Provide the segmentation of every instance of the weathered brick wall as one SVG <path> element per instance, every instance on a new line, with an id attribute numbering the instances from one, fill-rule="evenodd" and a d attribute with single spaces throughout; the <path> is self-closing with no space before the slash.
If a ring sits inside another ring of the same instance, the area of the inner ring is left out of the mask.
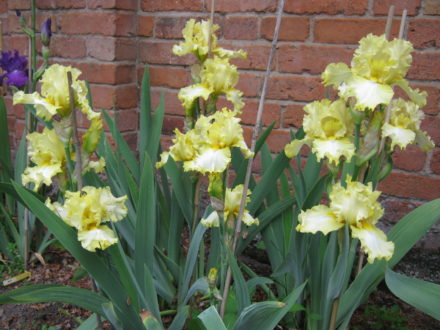
<path id="1" fill-rule="evenodd" d="M 269 85 L 263 121 L 265 126 L 277 120 L 276 129 L 268 141 L 273 151 L 280 151 L 289 140 L 289 130 L 302 124 L 302 107 L 308 102 L 324 97 L 324 89 L 320 84 L 320 74 L 328 63 L 342 61 L 348 63 L 359 39 L 369 33 L 383 34 L 388 9 L 391 4 L 396 5 L 396 14 L 400 14 L 407 7 L 409 18 L 406 24 L 407 37 L 414 45 L 413 66 L 408 75 L 413 85 L 430 93 L 428 104 L 425 108 L 426 118 L 422 124 L 436 143 L 436 148 L 426 154 L 413 147 L 394 153 L 395 170 L 379 187 L 387 195 L 384 204 L 387 208 L 387 219 L 393 222 L 422 202 L 440 197 L 440 119 L 439 115 L 440 83 L 440 0 L 286 0 L 278 48 Z M 166 112 L 164 135 L 170 135 L 173 129 L 183 125 L 183 112 L 177 97 L 178 89 L 190 83 L 188 65 L 192 63 L 191 57 L 176 57 L 171 52 L 172 45 L 178 42 L 187 18 L 209 17 L 210 0 L 37 0 L 41 21 L 52 16 L 54 37 L 51 47 L 54 61 L 75 65 L 83 71 L 85 79 L 91 82 L 95 107 L 118 111 L 120 126 L 131 146 L 136 146 L 137 110 L 137 89 L 145 63 L 150 65 L 154 104 L 158 102 L 160 91 L 165 92 Z M 248 53 L 248 59 L 235 61 L 241 72 L 239 87 L 244 93 L 246 104 L 242 118 L 249 136 L 254 121 L 275 22 L 276 0 L 217 0 L 215 20 L 222 28 L 218 38 L 223 46 L 245 49 Z M 26 50 L 26 40 L 20 32 L 14 9 L 22 9 L 28 16 L 29 0 L 0 0 L 0 15 L 6 35 L 4 41 L 6 48 Z M 20 136 L 23 128 L 23 111 L 10 108 L 10 126 Z M 429 247 L 440 246 L 440 240 L 434 238 L 439 229 L 431 231 L 431 239 L 426 242 Z M 396 18 L 392 31 L 396 35 L 400 21 Z"/>

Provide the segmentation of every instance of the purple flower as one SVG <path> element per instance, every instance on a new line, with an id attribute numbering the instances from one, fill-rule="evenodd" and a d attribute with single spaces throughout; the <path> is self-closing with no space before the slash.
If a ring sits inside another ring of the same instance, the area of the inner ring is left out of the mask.
<path id="1" fill-rule="evenodd" d="M 16 11 L 16 15 L 17 17 L 21 17 L 21 11 L 17 9 L 14 11 Z"/>
<path id="2" fill-rule="evenodd" d="M 44 46 L 49 46 L 51 35 L 52 37 L 51 26 L 51 18 L 49 18 L 42 24 L 41 29 L 41 40 Z"/>
<path id="3" fill-rule="evenodd" d="M 19 56 L 17 50 L 14 50 L 14 56 L 10 51 L 2 52 L 0 59 L 0 66 L 4 71 L 2 75 L 0 75 L 0 85 L 3 81 L 3 79 L 6 79 L 6 84 L 10 86 L 15 86 L 19 88 L 23 87 L 26 84 L 28 75 L 27 66 L 27 59 L 23 56 Z"/>

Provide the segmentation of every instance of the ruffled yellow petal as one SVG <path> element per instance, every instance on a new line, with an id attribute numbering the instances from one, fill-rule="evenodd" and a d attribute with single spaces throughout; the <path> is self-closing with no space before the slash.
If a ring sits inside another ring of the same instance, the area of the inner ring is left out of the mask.
<path id="1" fill-rule="evenodd" d="M 434 148 L 435 144 L 425 131 L 417 130 L 416 130 L 415 134 L 416 132 L 415 144 L 421 148 L 423 150 L 422 151 L 426 152 Z"/>
<path id="2" fill-rule="evenodd" d="M 241 91 L 232 88 L 226 91 L 226 99 L 231 102 L 234 106 L 234 111 L 241 113 L 241 111 L 245 104 L 244 103 L 242 99 L 243 94 Z"/>
<path id="3" fill-rule="evenodd" d="M 333 85 L 336 89 L 342 84 L 346 82 L 352 75 L 350 68 L 344 63 L 330 63 L 326 68 L 322 74 L 323 84 L 325 86 Z"/>
<path id="4" fill-rule="evenodd" d="M 206 148 L 199 153 L 194 160 L 184 162 L 184 171 L 194 171 L 199 172 L 203 174 L 207 173 L 217 173 L 225 171 L 231 160 L 231 154 L 229 148 L 218 149 Z"/>
<path id="5" fill-rule="evenodd" d="M 338 229 L 343 227 L 344 225 L 328 206 L 322 205 L 318 205 L 306 211 L 302 211 L 298 217 L 298 221 L 299 223 L 296 228 L 297 231 L 305 233 L 311 233 L 315 234 L 316 232 L 321 231 L 325 235 L 332 231 L 338 230 Z"/>
<path id="6" fill-rule="evenodd" d="M 202 84 L 206 85 L 217 94 L 224 93 L 235 86 L 239 79 L 239 74 L 236 66 L 229 63 L 229 59 L 225 58 L 216 57 L 210 58 L 205 61 L 203 69 L 200 73 Z"/>
<path id="7" fill-rule="evenodd" d="M 414 143 L 416 135 L 414 131 L 404 128 L 396 126 L 393 126 L 387 123 L 382 126 L 382 136 L 391 138 L 391 148 L 392 150 L 397 144 L 401 149 L 405 149 L 408 144 Z"/>
<path id="8" fill-rule="evenodd" d="M 101 157 L 96 161 L 88 159 L 82 163 L 86 165 L 85 166 L 83 165 L 83 173 L 87 172 L 89 170 L 94 170 L 95 173 L 101 173 L 104 171 L 106 163 L 104 158 L 102 157 Z"/>
<path id="9" fill-rule="evenodd" d="M 375 259 L 382 259 L 389 260 L 392 256 L 394 252 L 394 242 L 388 241 L 386 235 L 379 229 L 373 225 L 366 224 L 361 227 L 351 226 L 352 236 L 360 240 L 362 250 L 368 255 L 368 262 L 373 263 Z"/>
<path id="10" fill-rule="evenodd" d="M 192 107 L 194 102 L 198 97 L 202 97 L 203 99 L 207 100 L 213 91 L 208 86 L 201 84 L 196 84 L 194 85 L 188 86 L 181 89 L 180 90 L 178 94 L 178 97 L 185 109 L 188 109 Z"/>
<path id="11" fill-rule="evenodd" d="M 215 211 L 214 211 L 210 213 L 207 218 L 205 218 L 201 219 L 201 224 L 206 227 L 219 227 L 219 216 L 217 212 Z"/>
<path id="12" fill-rule="evenodd" d="M 243 185 L 238 185 L 232 189 L 227 188 L 225 194 L 224 211 L 224 215 L 226 219 L 230 216 L 238 216 L 243 192 Z M 251 192 L 249 189 L 246 193 L 246 204 L 250 201 L 249 194 L 250 196 Z"/>
<path id="13" fill-rule="evenodd" d="M 247 53 L 243 50 L 229 50 L 219 47 L 215 47 L 213 50 L 213 54 L 214 54 L 222 58 L 226 58 L 231 59 L 237 58 L 246 59 L 247 57 Z"/>
<path id="14" fill-rule="evenodd" d="M 29 183 L 34 183 L 34 187 L 33 190 L 36 191 L 39 189 L 42 184 L 49 186 L 52 184 L 52 178 L 58 174 L 62 173 L 61 164 L 57 163 L 58 164 L 49 165 L 35 166 L 26 168 L 22 176 L 22 184 L 25 185 Z"/>
<path id="15" fill-rule="evenodd" d="M 114 232 L 108 227 L 102 224 L 101 226 L 93 228 L 89 230 L 82 230 L 78 231 L 78 240 L 80 241 L 83 248 L 91 252 L 95 252 L 97 248 L 103 250 L 116 243 L 119 242 Z"/>
<path id="16" fill-rule="evenodd" d="M 116 222 L 121 220 L 126 217 L 127 213 L 127 208 L 125 204 L 126 200 L 128 199 L 126 195 L 119 197 L 114 197 L 111 192 L 110 187 L 106 187 L 99 190 L 100 194 L 100 198 L 99 202 L 104 211 L 102 217 L 102 221 L 109 221 Z"/>
<path id="17" fill-rule="evenodd" d="M 326 157 L 329 161 L 335 165 L 338 165 L 341 157 L 345 157 L 346 161 L 350 161 L 355 152 L 355 147 L 353 143 L 347 138 L 343 138 L 341 139 L 325 139 L 327 140 L 319 139 L 314 139 L 312 143 L 312 151 L 316 154 L 318 161 Z"/>
<path id="18" fill-rule="evenodd" d="M 286 157 L 291 158 L 297 156 L 301 149 L 304 145 L 310 145 L 310 144 L 312 140 L 307 138 L 305 138 L 300 140 L 298 139 L 292 141 L 284 147 L 284 150 Z"/>
<path id="19" fill-rule="evenodd" d="M 259 225 L 259 221 L 258 218 L 256 218 L 252 217 L 248 211 L 246 211 L 243 214 L 243 219 L 242 217 L 243 224 L 244 222 L 247 226 L 258 225 Z"/>
<path id="20" fill-rule="evenodd" d="M 403 79 L 394 83 L 394 85 L 399 86 L 402 90 L 406 92 L 411 101 L 418 105 L 421 108 L 425 106 L 427 102 L 427 97 L 428 95 L 426 91 L 420 91 L 417 87 L 416 89 L 412 89 L 409 85 L 408 81 L 407 81 Z"/>
<path id="21" fill-rule="evenodd" d="M 363 78 L 359 76 L 353 75 L 347 82 L 343 89 L 340 89 L 340 96 L 346 99 L 349 97 L 355 97 L 356 101 L 355 109 L 362 111 L 366 109 L 374 109 L 377 105 L 382 104 L 386 105 L 390 103 L 394 93 L 392 89 L 389 85 L 377 83 L 377 82 Z"/>
<path id="22" fill-rule="evenodd" d="M 57 111 L 60 107 L 54 105 L 46 100 L 46 99 L 41 97 L 37 92 L 30 94 L 26 94 L 22 91 L 17 91 L 19 92 L 14 93 L 13 100 L 13 105 L 20 104 L 34 104 L 37 115 L 47 121 L 51 120 L 53 116 L 57 113 Z"/>
<path id="23" fill-rule="evenodd" d="M 160 161 L 158 161 L 155 165 L 157 169 L 158 169 L 164 166 L 167 162 L 170 155 L 169 152 L 162 152 L 162 154 L 160 156 Z"/>
<path id="24" fill-rule="evenodd" d="M 82 146 L 84 150 L 85 151 L 90 154 L 94 152 L 95 151 L 100 140 L 103 129 L 103 126 L 102 121 L 99 117 L 94 119 L 93 119 L 89 128 L 83 136 L 82 141 L 83 139 L 83 144 Z"/>
<path id="25" fill-rule="evenodd" d="M 346 180 L 346 189 L 339 183 L 333 185 L 330 195 L 330 207 L 335 215 L 342 220 L 347 222 L 351 225 L 359 226 L 359 224 L 375 224 L 382 216 L 384 211 L 377 199 L 381 196 L 379 191 L 373 191 L 371 183 L 365 185 L 356 181 L 351 181 L 351 177 L 349 175 Z"/>

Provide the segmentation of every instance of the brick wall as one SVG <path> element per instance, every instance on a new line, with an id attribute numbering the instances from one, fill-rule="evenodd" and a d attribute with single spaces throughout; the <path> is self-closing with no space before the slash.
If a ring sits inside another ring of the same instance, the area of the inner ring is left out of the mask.
<path id="1" fill-rule="evenodd" d="M 439 114 L 440 84 L 440 0 L 286 0 L 277 53 L 269 86 L 263 121 L 265 126 L 277 120 L 276 129 L 268 140 L 273 151 L 280 151 L 289 140 L 289 130 L 302 124 L 302 107 L 308 102 L 324 97 L 324 90 L 320 83 L 320 74 L 328 63 L 343 61 L 348 63 L 358 40 L 370 32 L 381 34 L 384 30 L 388 7 L 393 3 L 399 16 L 403 8 L 408 8 L 407 37 L 415 46 L 413 66 L 408 75 L 413 85 L 429 93 L 428 104 L 425 108 L 426 118 L 422 124 L 436 143 L 436 148 L 426 154 L 413 147 L 394 153 L 395 170 L 379 187 L 387 196 L 384 200 L 389 221 L 394 222 L 407 212 L 425 201 L 440 197 L 440 118 Z M 208 18 L 211 0 L 37 0 L 41 21 L 52 16 L 54 34 L 51 48 L 54 61 L 75 65 L 83 71 L 85 79 L 91 82 L 95 107 L 118 111 L 119 124 L 131 146 L 136 146 L 137 110 L 137 87 L 145 64 L 149 63 L 153 90 L 153 101 L 157 104 L 161 90 L 165 93 L 166 111 L 164 135 L 169 135 L 175 127 L 183 127 L 183 112 L 177 97 L 178 89 L 190 83 L 188 65 L 192 63 L 191 57 L 176 57 L 171 52 L 172 45 L 178 42 L 187 18 Z M 258 101 L 275 22 L 276 0 L 217 0 L 215 20 L 221 27 L 219 38 L 221 45 L 245 49 L 248 53 L 248 59 L 235 61 L 241 72 L 239 87 L 244 93 L 246 104 L 242 118 L 249 136 L 256 114 Z M 0 15 L 6 35 L 4 41 L 6 49 L 26 50 L 27 40 L 20 32 L 14 9 L 24 10 L 24 15 L 28 15 L 29 0 L 1 0 Z M 23 110 L 9 108 L 10 127 L 18 137 L 23 128 Z M 440 246 L 439 239 L 427 241 L 430 247 Z M 395 36 L 400 22 L 396 18 L 392 31 Z"/>

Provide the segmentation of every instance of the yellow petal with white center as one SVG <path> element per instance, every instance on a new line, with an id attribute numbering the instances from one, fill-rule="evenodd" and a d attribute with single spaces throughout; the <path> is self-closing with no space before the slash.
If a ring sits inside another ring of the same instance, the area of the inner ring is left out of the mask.
<path id="1" fill-rule="evenodd" d="M 215 211 L 214 211 L 210 213 L 207 218 L 202 218 L 201 220 L 201 224 L 206 227 L 219 227 L 219 216 L 217 212 Z"/>
<path id="2" fill-rule="evenodd" d="M 330 161 L 328 162 L 338 165 L 341 157 L 345 157 L 346 161 L 350 161 L 355 152 L 355 147 L 353 143 L 347 138 L 341 139 L 314 139 L 312 143 L 312 150 L 316 155 L 318 160 L 326 158 Z"/>
<path id="3" fill-rule="evenodd" d="M 61 218 L 63 219 L 67 216 L 67 212 L 61 204 L 57 202 L 51 203 L 50 198 L 47 198 L 45 204 L 47 207 Z"/>
<path id="4" fill-rule="evenodd" d="M 102 226 L 95 227 L 89 230 L 82 230 L 78 231 L 78 240 L 80 241 L 83 248 L 91 252 L 95 252 L 97 248 L 103 250 L 116 243 L 119 242 L 114 232 L 108 227 L 104 225 L 100 225 Z"/>
<path id="5" fill-rule="evenodd" d="M 296 228 L 297 231 L 305 233 L 312 233 L 314 234 L 319 231 L 326 235 L 330 232 L 337 230 L 343 227 L 344 225 L 328 206 L 324 205 L 318 205 L 306 211 L 302 211 L 298 217 L 298 221 L 299 223 Z"/>
<path id="6" fill-rule="evenodd" d="M 307 138 L 303 138 L 305 139 L 297 139 L 292 141 L 284 147 L 284 150 L 286 157 L 291 158 L 297 156 L 301 149 L 304 145 L 308 145 L 310 144 L 312 140 Z"/>
<path id="7" fill-rule="evenodd" d="M 368 255 L 368 262 L 373 263 L 375 259 L 382 259 L 389 260 L 392 256 L 394 252 L 394 242 L 388 241 L 386 235 L 379 229 L 373 225 L 366 224 L 361 227 L 351 226 L 352 237 L 357 238 L 360 240 L 362 250 Z"/>
<path id="8" fill-rule="evenodd" d="M 322 74 L 323 84 L 325 86 L 333 85 L 336 89 L 343 83 L 347 81 L 352 75 L 350 68 L 344 63 L 330 63 L 326 68 Z"/>
<path id="9" fill-rule="evenodd" d="M 332 187 L 332 191 L 329 195 L 330 201 L 330 207 L 335 215 L 342 220 L 352 225 L 360 226 L 360 224 L 375 224 L 382 216 L 384 211 L 377 199 L 381 196 L 379 191 L 373 191 L 371 183 L 365 185 L 356 181 L 351 181 L 351 177 L 347 175 L 345 188 L 339 182 Z"/>
<path id="10" fill-rule="evenodd" d="M 362 111 L 366 109 L 370 109 L 372 110 L 378 105 L 383 104 L 388 105 L 392 98 L 394 93 L 392 89 L 389 85 L 381 84 L 374 81 L 363 78 L 359 76 L 353 75 L 347 82 L 346 90 L 339 95 L 345 99 L 351 96 L 356 98 L 356 102 L 355 109 Z"/>
<path id="11" fill-rule="evenodd" d="M 408 144 L 414 143 L 416 135 L 414 131 L 404 128 L 396 126 L 393 126 L 387 123 L 382 126 L 382 136 L 391 138 L 391 148 L 392 150 L 397 144 L 401 149 L 405 149 Z"/>
<path id="12" fill-rule="evenodd" d="M 56 106 L 49 102 L 44 98 L 43 98 L 36 92 L 30 94 L 26 94 L 22 91 L 17 91 L 19 92 L 14 93 L 13 100 L 13 105 L 20 104 L 33 104 L 35 107 L 37 116 L 41 117 L 46 121 L 51 120 L 53 116 L 57 113 L 57 110 L 61 107 Z"/>
<path id="13" fill-rule="evenodd" d="M 52 178 L 56 175 L 63 172 L 59 163 L 58 164 L 37 166 L 30 167 L 26 168 L 22 176 L 22 184 L 25 185 L 29 183 L 34 183 L 33 191 L 37 191 L 42 184 L 49 186 L 52 184 Z"/>
<path id="14" fill-rule="evenodd" d="M 199 153 L 194 160 L 184 162 L 184 171 L 195 171 L 204 174 L 207 172 L 210 173 L 219 173 L 225 171 L 231 160 L 230 148 L 216 149 L 206 148 Z"/>
<path id="15" fill-rule="evenodd" d="M 208 86 L 200 84 L 196 84 L 194 85 L 188 86 L 181 89 L 180 90 L 178 94 L 178 97 L 185 109 L 188 109 L 192 107 L 194 102 L 198 97 L 202 97 L 205 100 L 207 100 L 213 91 Z"/>
<path id="16" fill-rule="evenodd" d="M 170 149 L 169 153 L 175 161 L 188 161 L 196 158 L 197 136 L 195 136 L 193 129 L 185 134 L 182 133 L 177 129 L 174 130 L 176 136 L 173 140 L 174 145 Z"/>

